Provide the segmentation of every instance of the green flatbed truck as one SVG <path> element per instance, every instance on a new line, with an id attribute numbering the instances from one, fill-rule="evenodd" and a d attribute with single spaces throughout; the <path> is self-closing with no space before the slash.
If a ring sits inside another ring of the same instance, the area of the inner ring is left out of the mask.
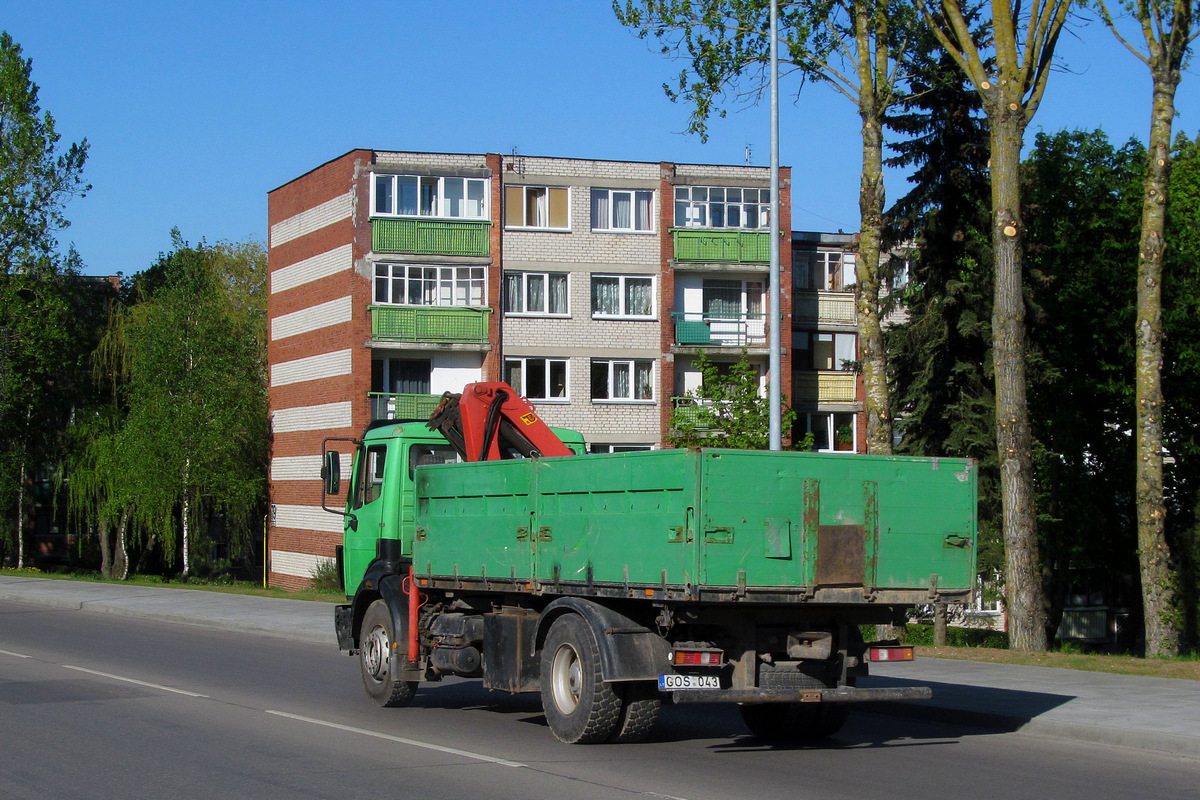
<path id="1" fill-rule="evenodd" d="M 751 732 L 765 738 L 816 738 L 837 731 L 852 701 L 927 699 L 925 687 L 858 688 L 870 660 L 911 658 L 911 650 L 865 644 L 859 626 L 899 622 L 913 604 L 966 601 L 975 583 L 976 469 L 969 460 L 696 449 L 458 463 L 460 450 L 421 422 L 392 422 L 370 428 L 355 445 L 347 503 L 345 531 L 338 553 L 349 601 L 334 613 L 339 647 L 359 658 L 365 690 L 380 706 L 407 706 L 420 682 L 455 675 L 481 679 L 488 689 L 540 693 L 549 726 L 556 737 L 570 743 L 638 741 L 649 734 L 662 702 L 736 702 Z M 327 450 L 325 492 L 337 495 L 340 456 Z M 579 434 L 559 430 L 557 436 L 576 454 L 585 448 Z"/>

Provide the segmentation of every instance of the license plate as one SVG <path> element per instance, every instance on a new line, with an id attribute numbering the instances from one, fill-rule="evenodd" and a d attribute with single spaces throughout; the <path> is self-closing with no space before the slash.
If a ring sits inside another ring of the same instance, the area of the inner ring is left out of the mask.
<path id="1" fill-rule="evenodd" d="M 658 680 L 660 691 L 668 691 L 698 689 L 720 689 L 719 677 L 714 675 L 697 675 L 661 674 Z"/>

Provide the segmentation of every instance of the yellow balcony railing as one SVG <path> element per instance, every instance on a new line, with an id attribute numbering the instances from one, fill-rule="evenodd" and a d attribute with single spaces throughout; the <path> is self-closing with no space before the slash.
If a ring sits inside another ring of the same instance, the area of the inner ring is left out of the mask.
<path id="1" fill-rule="evenodd" d="M 792 403 L 799 404 L 852 403 L 856 401 L 857 380 L 854 372 L 801 372 L 794 375 Z"/>
<path id="2" fill-rule="evenodd" d="M 822 291 L 818 292 L 802 291 L 794 294 L 793 315 L 796 322 L 815 322 L 849 324 L 856 324 L 854 297 L 853 292 L 844 292 Z"/>

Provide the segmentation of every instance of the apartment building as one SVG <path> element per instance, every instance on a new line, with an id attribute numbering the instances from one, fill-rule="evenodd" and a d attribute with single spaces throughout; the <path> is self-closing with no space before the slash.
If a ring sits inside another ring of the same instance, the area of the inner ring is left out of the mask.
<path id="1" fill-rule="evenodd" d="M 791 290 L 781 295 L 782 320 L 768 319 L 770 228 L 769 172 L 766 168 L 480 154 L 449 154 L 353 150 L 268 193 L 270 297 L 271 514 L 268 549 L 272 584 L 300 588 L 339 542 L 342 519 L 320 509 L 319 459 L 324 438 L 352 438 L 373 420 L 427 418 L 441 394 L 477 380 L 505 380 L 534 403 L 547 423 L 580 430 L 596 453 L 662 446 L 673 410 L 700 381 L 694 362 L 701 351 L 713 360 L 733 362 L 745 351 L 767 383 L 769 336 L 793 330 Z M 781 286 L 792 287 L 789 170 L 781 173 Z M 793 336 L 784 341 L 783 374 L 790 377 Z"/>

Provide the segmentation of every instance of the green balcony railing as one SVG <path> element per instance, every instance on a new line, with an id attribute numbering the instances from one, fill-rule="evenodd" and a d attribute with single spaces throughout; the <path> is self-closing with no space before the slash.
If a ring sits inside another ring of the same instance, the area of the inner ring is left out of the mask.
<path id="1" fill-rule="evenodd" d="M 700 229 L 672 229 L 674 248 L 674 258 L 678 262 L 757 263 L 768 264 L 770 260 L 770 234 L 766 232 L 707 230 Z"/>
<path id="2" fill-rule="evenodd" d="M 372 411 L 372 420 L 401 419 L 428 419 L 442 399 L 439 395 L 400 393 L 369 392 Z"/>
<path id="3" fill-rule="evenodd" d="M 764 346 L 768 343 L 767 336 L 766 314 L 747 314 L 724 316 L 701 313 L 673 312 L 672 316 L 675 326 L 675 344 L 681 346 L 704 347 L 743 347 Z"/>
<path id="4" fill-rule="evenodd" d="M 489 221 L 434 220 L 407 218 L 376 218 L 371 220 L 372 232 L 372 247 L 375 253 L 400 253 L 424 255 L 476 256 L 486 257 L 490 254 Z"/>
<path id="5" fill-rule="evenodd" d="M 425 306 L 373 305 L 369 307 L 371 315 L 372 339 L 377 341 L 476 344 L 488 344 L 488 319 L 491 309 Z"/>

